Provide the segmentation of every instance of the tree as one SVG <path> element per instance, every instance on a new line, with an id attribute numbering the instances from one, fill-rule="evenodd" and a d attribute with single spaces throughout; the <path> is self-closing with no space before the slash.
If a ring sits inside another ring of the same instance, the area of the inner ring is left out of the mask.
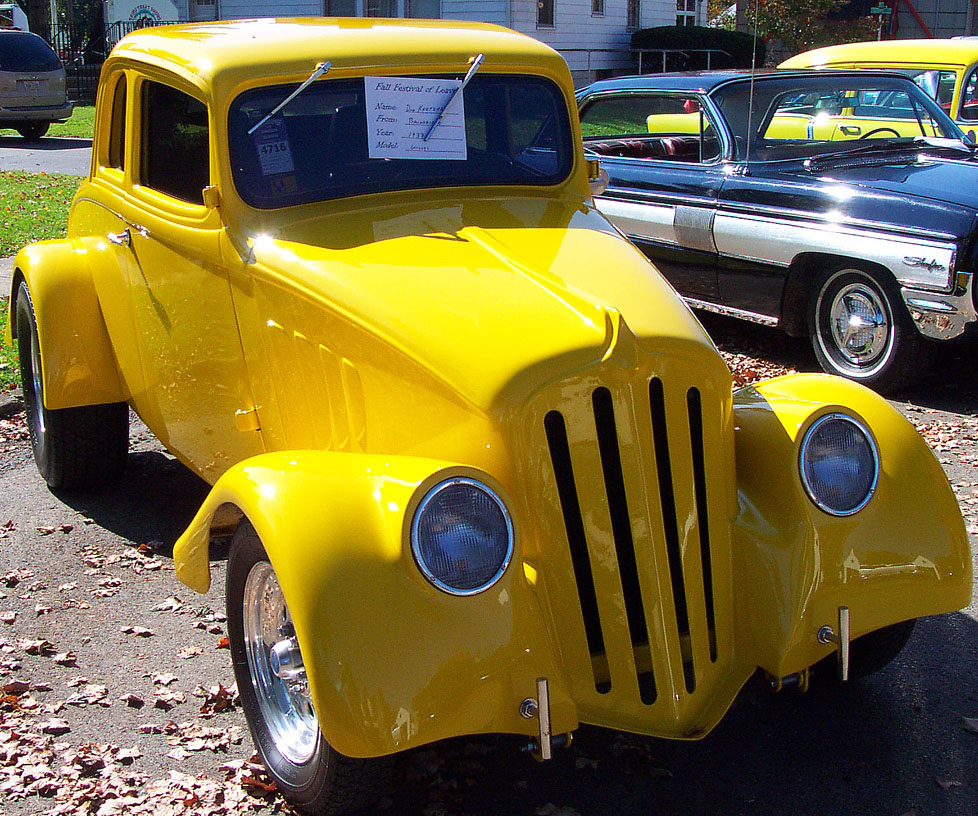
<path id="1" fill-rule="evenodd" d="M 51 36 L 50 3 L 46 0 L 16 0 L 27 17 L 30 30 L 50 42 Z"/>
<path id="2" fill-rule="evenodd" d="M 799 52 L 826 45 L 871 39 L 875 39 L 877 26 L 872 17 L 841 18 L 836 14 L 850 4 L 848 0 L 743 0 L 742 16 L 747 25 L 755 30 L 767 40 L 778 42 L 785 51 Z M 726 7 L 718 0 L 710 0 L 709 13 L 713 16 L 715 8 L 718 14 Z"/>

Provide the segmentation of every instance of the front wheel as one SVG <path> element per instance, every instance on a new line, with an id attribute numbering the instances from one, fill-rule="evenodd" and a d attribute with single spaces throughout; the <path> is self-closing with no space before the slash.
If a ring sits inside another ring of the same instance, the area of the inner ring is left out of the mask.
<path id="1" fill-rule="evenodd" d="M 17 292 L 16 319 L 20 373 L 31 447 L 40 474 L 52 489 L 67 489 L 92 487 L 118 477 L 123 472 L 128 454 L 129 410 L 127 403 L 111 403 L 61 409 L 49 409 L 44 406 L 42 367 L 35 312 L 27 284 L 22 281 Z"/>
<path id="2" fill-rule="evenodd" d="M 275 572 L 256 532 L 248 522 L 243 522 L 235 532 L 229 557 L 226 590 L 228 631 L 236 682 L 252 736 L 267 769 L 283 796 L 302 812 L 311 816 L 337 816 L 369 804 L 383 792 L 391 767 L 389 759 L 356 759 L 344 756 L 328 745 L 320 730 L 290 612 Z"/>
<path id="3" fill-rule="evenodd" d="M 917 331 L 903 303 L 895 282 L 865 269 L 844 265 L 827 271 L 817 279 L 809 305 L 809 326 L 812 345 L 819 363 L 826 372 L 852 379 L 883 392 L 890 391 L 910 385 L 923 375 L 932 347 Z"/>

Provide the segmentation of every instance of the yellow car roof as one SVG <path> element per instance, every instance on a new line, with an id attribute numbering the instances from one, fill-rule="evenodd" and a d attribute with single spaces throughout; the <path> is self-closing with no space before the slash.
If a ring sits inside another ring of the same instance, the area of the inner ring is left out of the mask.
<path id="1" fill-rule="evenodd" d="M 978 38 L 961 38 L 957 39 L 920 39 L 875 41 L 854 43 L 825 47 L 802 53 L 781 63 L 779 68 L 797 68 L 859 63 L 902 65 L 902 64 L 947 65 L 964 66 L 978 62 Z"/>
<path id="2" fill-rule="evenodd" d="M 488 73 L 498 66 L 520 67 L 552 74 L 568 70 L 558 53 L 535 39 L 492 24 L 436 20 L 350 18 L 269 18 L 184 24 L 146 28 L 125 36 L 113 49 L 110 60 L 128 59 L 159 65 L 183 74 L 196 84 L 206 85 L 221 75 L 239 80 L 250 77 L 307 74 L 319 63 L 330 60 L 334 76 L 347 70 L 361 74 L 401 65 L 430 68 L 433 72 L 465 69 L 470 58 L 482 52 L 487 56 L 481 70 Z"/>

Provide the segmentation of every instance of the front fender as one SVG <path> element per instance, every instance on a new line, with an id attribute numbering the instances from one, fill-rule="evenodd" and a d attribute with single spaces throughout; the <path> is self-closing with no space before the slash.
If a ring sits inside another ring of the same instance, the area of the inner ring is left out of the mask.
<path id="1" fill-rule="evenodd" d="M 233 504 L 249 519 L 264 544 L 292 614 L 321 728 L 329 744 L 348 756 L 375 756 L 458 735 L 495 732 L 535 735 L 537 724 L 518 715 L 521 700 L 535 695 L 537 677 L 549 677 L 554 734 L 573 730 L 577 725 L 576 708 L 559 676 L 542 614 L 523 569 L 518 524 L 513 561 L 504 577 L 487 591 L 471 597 L 455 597 L 437 590 L 422 576 L 413 559 L 409 541 L 410 520 L 419 501 L 434 483 L 461 474 L 486 482 L 507 501 L 503 487 L 479 470 L 427 459 L 311 451 L 266 454 L 241 462 L 219 478 L 194 520 L 173 548 L 178 578 L 198 592 L 209 587 L 208 542 L 214 513 L 224 505 Z"/>
<path id="2" fill-rule="evenodd" d="M 5 342 L 11 346 L 16 330 L 14 325 L 16 288 L 21 277 L 26 281 L 34 307 L 40 348 L 44 400 L 46 408 L 55 409 L 128 401 L 129 395 L 123 385 L 104 320 L 82 240 L 52 240 L 29 245 L 20 251 L 15 258 Z"/>
<path id="3" fill-rule="evenodd" d="M 839 605 L 850 608 L 852 638 L 901 620 L 958 610 L 970 602 L 972 587 L 971 554 L 962 514 L 941 466 L 914 427 L 882 398 L 860 385 L 824 375 L 792 375 L 740 390 L 734 400 L 739 513 L 733 528 L 734 560 L 738 577 L 737 598 L 738 643 L 752 662 L 779 677 L 801 670 L 828 654 L 832 647 L 818 644 L 816 636 L 821 625 L 836 626 Z M 866 507 L 851 517 L 834 517 L 818 509 L 807 497 L 799 473 L 799 451 L 804 433 L 817 418 L 839 410 L 861 420 L 875 438 L 880 455 L 880 476 L 876 492 Z"/>

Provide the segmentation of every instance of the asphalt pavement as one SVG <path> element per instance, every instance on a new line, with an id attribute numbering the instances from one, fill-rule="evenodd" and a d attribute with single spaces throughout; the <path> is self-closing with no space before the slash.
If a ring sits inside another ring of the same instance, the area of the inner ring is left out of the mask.
<path id="1" fill-rule="evenodd" d="M 18 136 L 0 136 L 0 170 L 15 170 L 85 176 L 89 170 L 91 158 L 91 139 L 81 138 L 45 137 L 36 141 L 27 141 Z"/>

